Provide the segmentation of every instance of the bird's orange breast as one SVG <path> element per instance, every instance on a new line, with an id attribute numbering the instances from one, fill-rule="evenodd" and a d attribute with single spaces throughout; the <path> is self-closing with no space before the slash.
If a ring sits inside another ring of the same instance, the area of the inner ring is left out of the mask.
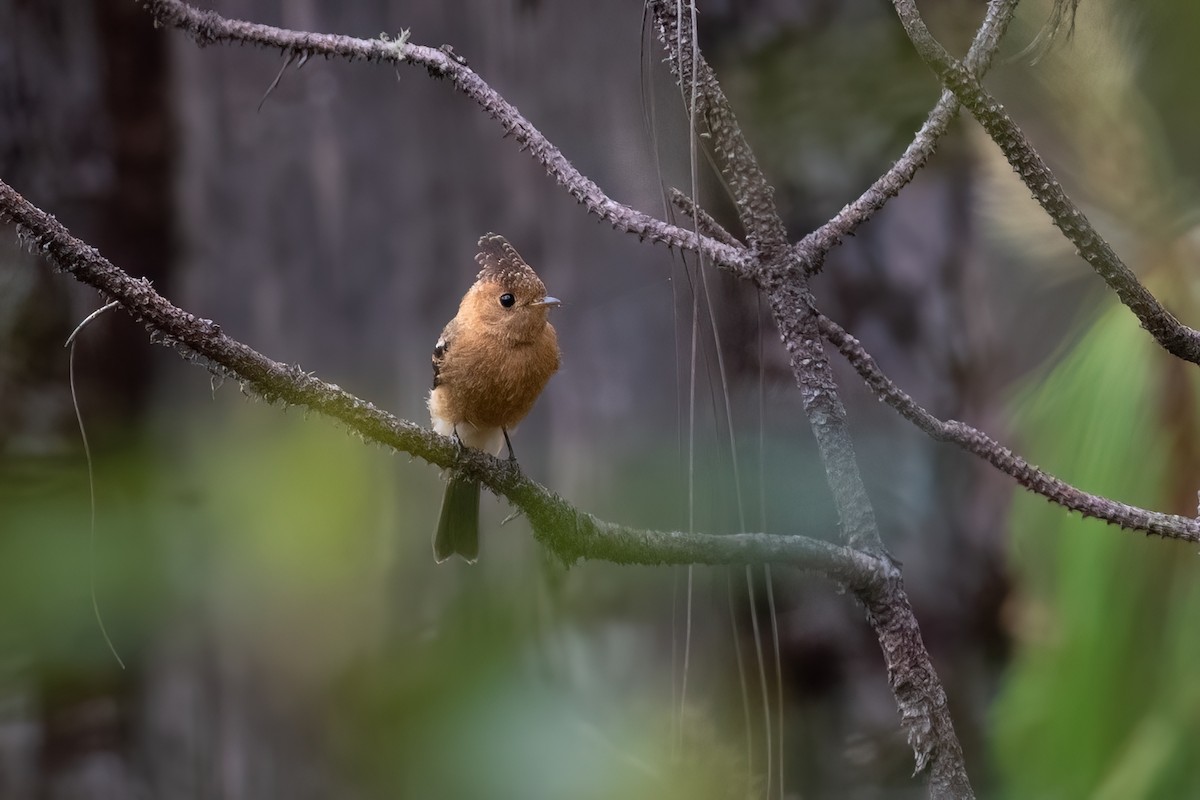
<path id="1" fill-rule="evenodd" d="M 500 427 L 511 430 L 529 413 L 544 387 L 559 365 L 559 353 L 555 331 L 547 322 L 542 332 L 531 342 L 515 343 L 504 337 L 461 332 L 450 347 L 439 373 L 435 413 L 452 423 L 469 422 L 478 427 Z"/>

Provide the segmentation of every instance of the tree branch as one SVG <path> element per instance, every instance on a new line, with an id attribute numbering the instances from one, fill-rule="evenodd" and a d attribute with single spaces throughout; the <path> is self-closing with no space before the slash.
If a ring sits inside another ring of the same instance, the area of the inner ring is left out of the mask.
<path id="1" fill-rule="evenodd" d="M 874 360 L 857 339 L 832 320 L 818 312 L 821 332 L 842 354 L 875 394 L 933 439 L 954 444 L 982 458 L 1032 492 L 1068 509 L 1118 526 L 1164 537 L 1200 543 L 1200 520 L 1144 509 L 1085 492 L 1032 465 L 981 431 L 959 421 L 942 420 L 926 411 L 881 371 Z"/>
<path id="2" fill-rule="evenodd" d="M 396 64 L 408 63 L 425 67 L 434 78 L 445 78 L 500 123 L 506 135 L 511 135 L 552 177 L 593 214 L 619 229 L 649 240 L 704 254 L 716 265 L 747 278 L 750 259 L 745 247 L 730 245 L 665 222 L 612 200 L 591 180 L 580 173 L 565 156 L 508 102 L 467 65 L 466 61 L 444 48 L 434 48 L 408 43 L 406 33 L 397 40 L 374 39 L 367 40 L 341 35 L 294 31 L 256 23 L 225 18 L 215 12 L 199 10 L 179 0 L 148 0 L 147 7 L 160 24 L 188 32 L 200 46 L 237 42 L 280 48 L 288 57 L 297 57 L 301 63 L 313 55 Z"/>
<path id="3" fill-rule="evenodd" d="M 669 191 L 669 199 L 682 213 L 688 219 L 694 220 L 702 232 L 716 240 L 734 247 L 745 247 L 735 237 L 721 226 L 706 210 L 694 203 L 691 197 L 673 186 Z"/>
<path id="4" fill-rule="evenodd" d="M 744 228 L 757 258 L 756 281 L 767 295 L 822 456 L 842 525 L 842 537 L 850 547 L 883 553 L 876 520 L 857 466 L 845 412 L 817 327 L 806 274 L 796 268 L 794 251 L 787 246 L 786 232 L 773 199 L 774 190 L 765 177 L 710 66 L 691 43 L 695 40 L 689 13 L 678 14 L 677 3 L 664 0 L 650 2 L 659 36 L 687 101 L 692 99 L 689 87 L 695 86 L 696 115 L 704 120 L 711 134 L 717 161 L 729 184 Z"/>
<path id="5" fill-rule="evenodd" d="M 156 292 L 146 280 L 131 277 L 0 180 L 0 218 L 16 223 L 19 238 L 51 263 L 94 288 L 149 330 L 153 342 L 175 348 L 184 358 L 237 381 L 269 402 L 301 406 L 339 421 L 364 438 L 412 454 L 432 464 L 465 472 L 508 500 L 529 518 L 537 539 L 568 565 L 585 558 L 624 564 L 744 564 L 777 563 L 818 572 L 856 592 L 885 582 L 893 567 L 869 555 L 806 537 L 749 533 L 724 536 L 645 530 L 617 525 L 578 510 L 547 489 L 524 476 L 515 465 L 475 450 L 462 450 L 453 440 L 396 417 L 332 384 L 325 383 L 297 366 L 275 362 L 223 333 L 219 325 L 179 309 Z"/>
<path id="6" fill-rule="evenodd" d="M 964 65 L 952 57 L 930 33 L 912 0 L 893 0 L 901 22 L 919 55 L 981 124 L 1054 223 L 1076 247 L 1079 253 L 1095 270 L 1161 346 L 1176 357 L 1200 365 L 1200 332 L 1180 323 L 1138 280 L 1067 195 L 1051 171 L 1016 124 Z"/>
<path id="7" fill-rule="evenodd" d="M 960 104 L 954 93 L 946 89 L 908 147 L 897 162 L 874 182 L 861 196 L 843 208 L 836 216 L 804 238 L 796 247 L 810 273 L 820 270 L 829 251 L 839 244 L 845 236 L 851 235 L 906 186 L 926 163 L 960 109 Z M 965 64 L 967 70 L 980 79 L 985 74 L 1011 21 L 1019 0 L 990 0 L 987 13 L 969 49 Z"/>
<path id="8" fill-rule="evenodd" d="M 654 0 L 649 4 L 669 62 L 683 92 L 688 112 L 703 120 L 712 138 L 717 162 L 726 178 L 757 264 L 753 279 L 767 296 L 811 424 L 839 516 L 841 537 L 852 549 L 868 551 L 891 563 L 882 543 L 874 513 L 859 470 L 842 402 L 821 339 L 806 272 L 795 247 L 789 247 L 785 228 L 774 203 L 772 187 L 763 174 L 712 71 L 697 49 L 691 14 L 681 10 L 678 3 Z M 930 795 L 936 798 L 973 798 L 960 745 L 949 714 L 946 696 L 926 651 L 897 566 L 887 583 L 856 594 L 864 605 L 888 665 L 888 677 L 919 772 L 928 768 Z"/>
<path id="9" fill-rule="evenodd" d="M 884 655 L 889 678 L 901 715 L 901 726 L 906 731 L 916 759 L 915 772 L 929 770 L 929 795 L 936 800 L 967 800 L 975 796 L 968 778 L 961 746 L 952 726 L 946 693 L 927 654 L 908 599 L 897 571 L 896 577 L 879 590 L 858 594 L 866 608 L 868 620 L 874 629 Z"/>

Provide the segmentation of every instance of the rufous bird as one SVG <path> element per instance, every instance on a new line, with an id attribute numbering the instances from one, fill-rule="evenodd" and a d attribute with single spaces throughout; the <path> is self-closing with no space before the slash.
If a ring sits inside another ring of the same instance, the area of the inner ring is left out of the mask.
<path id="1" fill-rule="evenodd" d="M 435 346 L 432 359 L 434 377 L 428 403 L 434 431 L 454 438 L 462 444 L 497 456 L 506 443 L 510 459 L 516 460 L 509 435 L 528 413 L 561 362 L 556 333 L 548 318 L 548 310 L 561 302 L 547 295 L 544 283 L 504 237 L 490 232 L 479 240 L 476 260 L 481 268 L 475 282 L 462 299 L 456 316 L 446 325 Z M 479 546 L 479 482 L 451 472 L 444 496 L 434 543 L 434 556 L 439 563 L 457 553 L 470 562 L 477 561 Z"/>

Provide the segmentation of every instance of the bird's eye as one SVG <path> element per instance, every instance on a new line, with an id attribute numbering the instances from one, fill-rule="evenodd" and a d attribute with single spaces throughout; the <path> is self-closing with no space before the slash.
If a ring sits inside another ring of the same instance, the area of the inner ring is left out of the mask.
<path id="1" fill-rule="evenodd" d="M 502 306 L 506 308 L 512 307 L 515 302 L 515 298 L 513 294 L 509 293 L 505 293 L 500 296 L 499 301 Z"/>

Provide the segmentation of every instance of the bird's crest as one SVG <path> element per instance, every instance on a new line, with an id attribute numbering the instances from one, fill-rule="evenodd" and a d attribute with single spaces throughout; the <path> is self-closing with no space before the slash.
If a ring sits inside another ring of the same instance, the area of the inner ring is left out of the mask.
<path id="1" fill-rule="evenodd" d="M 545 287 L 532 268 L 503 236 L 493 233 L 487 233 L 478 242 L 479 251 L 475 259 L 481 268 L 477 280 L 501 283 L 506 286 L 518 286 L 525 285 L 533 291 L 539 291 L 544 295 Z"/>

